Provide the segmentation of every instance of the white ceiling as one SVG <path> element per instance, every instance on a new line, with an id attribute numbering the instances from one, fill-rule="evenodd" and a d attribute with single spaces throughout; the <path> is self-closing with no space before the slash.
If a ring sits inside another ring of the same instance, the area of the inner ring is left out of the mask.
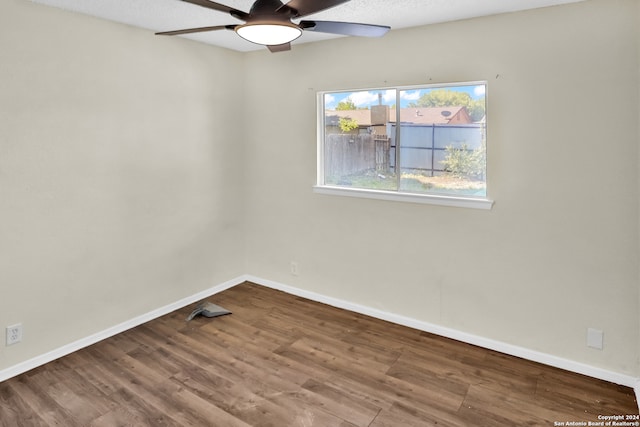
<path id="1" fill-rule="evenodd" d="M 342 21 L 386 25 L 396 29 L 457 20 L 576 2 L 584 0 L 351 0 L 351 1 L 320 13 L 303 17 L 307 19 Z M 199 27 L 240 23 L 241 22 L 224 13 L 177 0 L 31 0 L 37 3 L 52 6 L 146 29 L 155 32 Z M 225 30 L 181 36 L 202 42 L 239 51 L 250 51 L 264 48 L 241 39 L 234 32 Z M 307 31 L 297 40 L 292 43 L 295 50 L 295 44 L 324 40 L 338 36 Z M 243 11 L 248 12 L 254 0 L 222 0 L 217 2 Z"/>

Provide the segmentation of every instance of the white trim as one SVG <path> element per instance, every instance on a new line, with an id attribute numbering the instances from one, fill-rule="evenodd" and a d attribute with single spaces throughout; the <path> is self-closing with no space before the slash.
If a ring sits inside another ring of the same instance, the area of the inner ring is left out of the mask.
<path id="1" fill-rule="evenodd" d="M 245 276 L 241 276 L 233 279 L 180 300 L 131 319 L 102 331 L 73 342 L 0 371 L 0 382 L 21 374 L 74 352 L 110 337 L 177 310 L 200 300 L 211 296 L 233 287 L 245 281 Z"/>
<path id="2" fill-rule="evenodd" d="M 325 130 L 324 119 L 324 94 L 319 92 L 316 97 L 317 107 L 317 138 L 316 142 L 317 158 L 317 165 L 316 170 L 317 178 L 316 183 L 325 183 L 324 176 L 325 163 L 324 152 L 324 142 L 325 137 L 324 134 Z"/>
<path id="3" fill-rule="evenodd" d="M 195 294 L 112 327 L 0 371 L 0 382 L 16 376 L 117 334 L 228 289 L 247 281 L 315 301 L 387 321 L 456 340 L 547 365 L 633 388 L 636 395 L 636 400 L 640 403 L 640 378 L 630 376 L 517 346 L 448 328 L 396 314 L 387 312 L 290 286 L 277 282 L 246 274 Z"/>
<path id="4" fill-rule="evenodd" d="M 488 87 L 488 81 L 484 80 L 474 81 L 422 84 L 403 86 L 376 87 L 355 89 L 328 90 L 318 91 L 316 95 L 317 132 L 317 183 L 313 188 L 314 192 L 320 194 L 384 200 L 445 206 L 491 210 L 494 201 L 483 197 L 463 196 L 413 193 L 398 191 L 391 191 L 332 186 L 325 184 L 324 170 L 325 114 L 324 94 L 343 93 L 358 91 L 378 91 L 391 89 L 396 90 L 396 97 L 402 91 L 430 88 L 438 88 L 483 85 Z M 396 122 L 398 124 L 400 111 L 398 107 Z M 399 97 L 395 103 L 399 106 Z M 484 98 L 486 103 L 488 98 Z"/>
<path id="5" fill-rule="evenodd" d="M 396 314 L 387 312 L 312 292 L 253 276 L 246 276 L 246 280 L 258 284 L 308 299 L 376 318 L 456 340 L 532 361 L 555 367 L 628 387 L 634 388 L 636 395 L 640 395 L 640 378 L 611 371 L 552 355 L 498 341 L 471 334 Z"/>
<path id="6" fill-rule="evenodd" d="M 313 189 L 315 193 L 329 195 L 363 198 L 405 202 L 437 205 L 441 206 L 462 207 L 488 210 L 492 208 L 493 204 L 493 200 L 482 198 L 460 197 L 430 194 L 423 194 L 365 189 L 340 187 L 321 185 L 315 185 Z"/>

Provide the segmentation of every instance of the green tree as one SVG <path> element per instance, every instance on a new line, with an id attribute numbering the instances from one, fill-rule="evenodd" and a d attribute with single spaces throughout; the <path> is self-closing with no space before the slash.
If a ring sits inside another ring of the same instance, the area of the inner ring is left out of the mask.
<path id="1" fill-rule="evenodd" d="M 408 106 L 412 108 L 421 107 L 438 107 L 461 106 L 466 107 L 472 121 L 479 121 L 485 116 L 485 97 L 475 101 L 468 93 L 455 91 L 447 89 L 435 89 L 423 95 L 415 102 L 410 103 Z"/>
<path id="2" fill-rule="evenodd" d="M 339 102 L 336 107 L 336 110 L 342 111 L 347 110 L 356 110 L 357 108 L 355 104 L 350 98 L 343 99 L 345 100 Z"/>

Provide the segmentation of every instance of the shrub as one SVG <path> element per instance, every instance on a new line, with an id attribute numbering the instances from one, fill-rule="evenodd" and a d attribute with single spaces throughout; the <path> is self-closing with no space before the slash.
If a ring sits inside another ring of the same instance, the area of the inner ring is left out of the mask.
<path id="1" fill-rule="evenodd" d="M 486 162 L 486 147 L 484 142 L 480 148 L 473 150 L 469 149 L 467 144 L 462 144 L 461 148 L 456 148 L 450 145 L 446 147 L 446 158 L 441 162 L 446 172 L 456 177 L 473 179 L 484 180 L 485 176 Z"/>
<path id="2" fill-rule="evenodd" d="M 339 119 L 339 126 L 342 132 L 349 132 L 353 130 L 358 129 L 359 126 L 356 120 L 350 118 L 346 118 L 342 117 L 340 118 Z"/>

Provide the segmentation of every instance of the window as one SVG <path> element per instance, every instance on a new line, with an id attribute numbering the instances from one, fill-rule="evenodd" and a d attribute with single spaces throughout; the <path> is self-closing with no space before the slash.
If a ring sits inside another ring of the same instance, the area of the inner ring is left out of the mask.
<path id="1" fill-rule="evenodd" d="M 322 193 L 405 200 L 450 205 L 490 208 L 492 202 L 487 200 L 486 177 L 486 82 L 475 82 L 459 84 L 435 85 L 319 93 L 318 159 L 318 184 L 315 190 Z"/>

